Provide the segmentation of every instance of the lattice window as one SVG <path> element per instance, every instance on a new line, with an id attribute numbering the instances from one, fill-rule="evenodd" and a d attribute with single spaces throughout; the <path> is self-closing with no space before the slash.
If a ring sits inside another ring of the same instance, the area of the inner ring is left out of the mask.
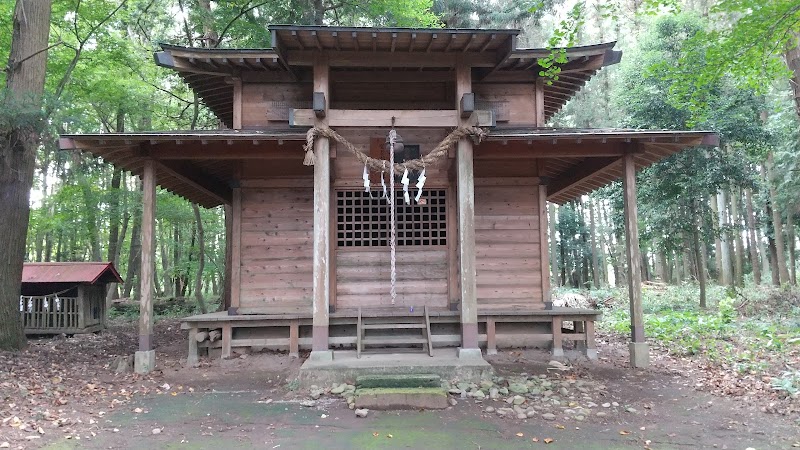
<path id="1" fill-rule="evenodd" d="M 361 191 L 336 191 L 337 223 L 337 247 L 387 247 L 389 243 L 389 205 L 379 192 L 368 193 Z M 398 246 L 439 246 L 447 244 L 447 231 L 446 190 L 433 190 L 423 191 L 424 204 L 404 204 L 402 190 L 398 191 L 396 199 L 396 226 Z"/>

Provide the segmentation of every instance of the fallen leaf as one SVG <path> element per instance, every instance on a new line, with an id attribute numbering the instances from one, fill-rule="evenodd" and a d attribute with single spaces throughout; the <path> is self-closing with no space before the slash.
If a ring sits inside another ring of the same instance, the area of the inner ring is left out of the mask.
<path id="1" fill-rule="evenodd" d="M 556 427 L 556 428 L 561 430 L 565 429 L 565 426 L 560 424 L 558 424 L 554 426 Z"/>
<path id="2" fill-rule="evenodd" d="M 555 441 L 553 440 L 555 439 L 549 438 L 545 438 L 543 441 L 544 443 L 549 444 Z"/>
<path id="3" fill-rule="evenodd" d="M 380 436 L 379 435 L 379 433 L 377 432 L 373 432 L 373 436 L 376 437 Z"/>
<path id="4" fill-rule="evenodd" d="M 393 438 L 393 435 L 391 434 L 387 434 L 386 437 L 389 438 Z"/>
<path id="5" fill-rule="evenodd" d="M 630 433 L 631 432 L 624 430 L 622 430 L 618 433 L 621 435 L 629 435 Z"/>
<path id="6" fill-rule="evenodd" d="M 539 439 L 537 437 L 533 437 L 531 440 L 533 441 L 531 442 L 539 442 Z"/>
<path id="7" fill-rule="evenodd" d="M 520 432 L 516 433 L 516 436 L 519 437 L 523 437 L 524 435 L 524 433 Z"/>

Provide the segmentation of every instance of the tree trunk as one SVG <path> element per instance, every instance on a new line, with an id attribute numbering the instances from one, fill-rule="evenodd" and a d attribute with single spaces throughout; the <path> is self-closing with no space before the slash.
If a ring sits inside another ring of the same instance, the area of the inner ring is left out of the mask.
<path id="1" fill-rule="evenodd" d="M 39 142 L 38 118 L 41 114 L 41 99 L 44 89 L 51 8 L 51 0 L 17 0 L 14 10 L 10 52 L 6 70 L 6 95 L 0 102 L 0 114 L 13 114 L 18 120 L 21 115 L 31 116 L 22 121 L 0 121 L 15 124 L 5 128 L 0 128 L 0 152 L 2 156 L 0 167 L 0 224 L 3 235 L 3 243 L 0 247 L 0 331 L 0 350 L 20 350 L 26 343 L 19 308 L 20 289 L 30 211 L 29 198 L 34 176 L 35 157 Z"/>
<path id="2" fill-rule="evenodd" d="M 600 275 L 600 266 L 603 264 L 599 258 L 597 242 L 597 230 L 595 218 L 595 208 L 594 203 L 590 198 L 589 203 L 590 235 L 591 245 L 592 279 L 593 285 L 596 289 L 602 287 L 602 281 Z"/>
<path id="3" fill-rule="evenodd" d="M 549 240 L 550 249 L 549 253 L 550 259 L 549 263 L 550 265 L 551 280 L 553 286 L 559 286 L 558 277 L 558 244 L 556 228 L 556 206 L 553 204 L 548 204 L 548 214 Z"/>
<path id="4" fill-rule="evenodd" d="M 133 283 L 137 274 L 140 273 L 141 257 L 141 214 L 135 214 L 132 228 L 127 267 L 127 271 L 123 287 L 123 297 L 130 298 L 134 285 L 139 283 Z M 140 180 L 137 183 L 140 191 L 144 188 Z"/>
<path id="5" fill-rule="evenodd" d="M 790 86 L 792 89 L 795 107 L 797 116 L 800 117 L 800 32 L 794 31 L 789 32 L 790 39 L 787 41 L 785 51 L 785 61 L 789 70 L 791 71 L 792 75 L 790 78 Z"/>
<path id="6" fill-rule="evenodd" d="M 744 246 L 742 238 L 742 228 L 739 210 L 740 212 L 741 189 L 737 188 L 732 191 L 731 204 L 731 212 L 734 237 L 733 242 L 735 246 L 734 263 L 734 281 L 736 286 L 744 287 Z"/>
<path id="7" fill-rule="evenodd" d="M 751 244 L 749 247 L 750 256 L 753 273 L 754 282 L 757 286 L 761 284 L 761 269 L 758 256 L 759 241 L 756 236 L 756 230 L 754 212 L 752 200 L 752 191 L 749 189 L 745 189 L 746 217 L 746 223 Z"/>
<path id="8" fill-rule="evenodd" d="M 707 308 L 706 287 L 707 282 L 705 270 L 705 262 L 703 257 L 703 253 L 700 248 L 701 244 L 700 235 L 700 226 L 701 228 L 700 214 L 695 211 L 694 215 L 695 219 L 695 226 L 692 231 L 692 236 L 694 256 L 696 263 L 697 277 L 700 293 L 699 304 L 701 308 Z"/>
<path id="9" fill-rule="evenodd" d="M 205 261 L 205 251 L 204 242 L 205 238 L 203 225 L 199 207 L 196 203 L 192 203 L 192 207 L 196 223 L 197 235 L 197 270 L 195 278 L 195 296 L 202 315 L 207 313 L 207 309 L 204 297 L 202 291 L 202 284 Z"/>
<path id="10" fill-rule="evenodd" d="M 787 213 L 787 234 L 789 258 L 789 264 L 790 282 L 792 285 L 796 285 L 796 272 L 795 249 L 795 234 L 794 225 L 793 208 Z"/>
<path id="11" fill-rule="evenodd" d="M 720 284 L 726 286 L 730 286 L 733 282 L 732 265 L 729 242 L 730 237 L 730 233 L 725 230 L 728 226 L 727 217 L 727 193 L 723 190 L 717 194 L 718 214 L 718 220 L 720 229 L 721 251 L 720 257 L 721 271 L 722 276 L 720 280 Z"/>
<path id="12" fill-rule="evenodd" d="M 160 253 L 164 291 L 164 296 L 167 298 L 171 298 L 175 296 L 172 276 L 169 264 L 168 242 L 168 231 L 164 229 L 167 228 L 166 223 L 162 222 L 159 225 L 159 241 Z"/>
<path id="13" fill-rule="evenodd" d="M 769 151 L 767 158 L 767 180 L 769 188 L 769 198 L 772 209 L 772 214 L 777 263 L 779 275 L 779 284 L 789 282 L 789 276 L 786 261 L 782 219 L 780 211 L 782 209 L 778 206 L 774 175 L 774 156 L 772 151 Z"/>
<path id="14" fill-rule="evenodd" d="M 718 206 L 717 196 L 711 196 L 709 201 L 711 209 L 714 215 L 714 235 L 715 251 L 714 255 L 715 265 L 715 269 L 717 281 L 720 285 L 724 285 L 723 271 L 722 267 L 722 242 L 720 238 L 719 205 Z"/>
<path id="15" fill-rule="evenodd" d="M 119 247 L 118 245 L 119 241 L 120 211 L 120 190 L 122 173 L 121 169 L 114 169 L 110 185 L 111 195 L 109 201 L 109 230 L 107 260 L 113 263 L 118 269 Z M 113 300 L 118 297 L 118 292 L 116 283 L 109 283 L 106 298 L 107 311 Z M 120 120 L 118 116 L 118 129 Z"/>

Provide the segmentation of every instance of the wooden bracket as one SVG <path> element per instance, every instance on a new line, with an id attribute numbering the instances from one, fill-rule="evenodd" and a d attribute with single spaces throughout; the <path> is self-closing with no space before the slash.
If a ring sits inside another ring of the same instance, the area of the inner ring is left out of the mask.
<path id="1" fill-rule="evenodd" d="M 327 109 L 325 94 L 324 92 L 313 92 L 312 108 L 316 117 L 319 118 L 325 118 Z"/>
<path id="2" fill-rule="evenodd" d="M 467 93 L 464 93 L 460 101 L 460 117 L 463 119 L 469 118 L 475 110 L 475 94 L 471 92 Z"/>

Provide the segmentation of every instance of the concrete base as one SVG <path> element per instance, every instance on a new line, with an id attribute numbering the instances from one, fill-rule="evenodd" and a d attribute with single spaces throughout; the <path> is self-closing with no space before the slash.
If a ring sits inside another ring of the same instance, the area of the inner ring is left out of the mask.
<path id="1" fill-rule="evenodd" d="M 436 374 L 446 381 L 455 379 L 468 382 L 478 382 L 491 379 L 493 372 L 491 365 L 481 358 L 459 358 L 456 349 L 452 348 L 434 349 L 433 358 L 424 353 L 363 354 L 357 359 L 355 351 L 336 351 L 333 360 L 321 360 L 307 359 L 300 370 L 301 386 L 306 388 L 312 385 L 325 386 L 347 382 L 352 383 L 361 375 L 412 374 Z"/>
<path id="2" fill-rule="evenodd" d="M 630 342 L 629 345 L 629 351 L 631 366 L 635 368 L 645 368 L 649 366 L 649 345 L 646 343 L 638 343 Z"/>
<path id="3" fill-rule="evenodd" d="M 360 389 L 356 391 L 355 400 L 356 408 L 364 408 L 380 410 L 420 410 L 445 409 L 449 406 L 448 402 L 447 393 L 440 387 L 438 388 L 376 388 Z"/>
<path id="4" fill-rule="evenodd" d="M 475 360 L 479 360 L 483 361 L 481 352 L 480 348 L 467 348 L 469 349 L 462 348 L 458 348 L 458 358 L 464 360 L 462 359 Z"/>
<path id="5" fill-rule="evenodd" d="M 134 359 L 134 369 L 135 373 L 144 374 L 150 373 L 155 369 L 156 363 L 155 350 L 150 350 L 148 351 L 139 351 L 135 352 Z"/>
<path id="6" fill-rule="evenodd" d="M 309 355 L 308 361 L 323 362 L 333 361 L 333 350 L 328 350 L 326 351 L 312 351 Z"/>

